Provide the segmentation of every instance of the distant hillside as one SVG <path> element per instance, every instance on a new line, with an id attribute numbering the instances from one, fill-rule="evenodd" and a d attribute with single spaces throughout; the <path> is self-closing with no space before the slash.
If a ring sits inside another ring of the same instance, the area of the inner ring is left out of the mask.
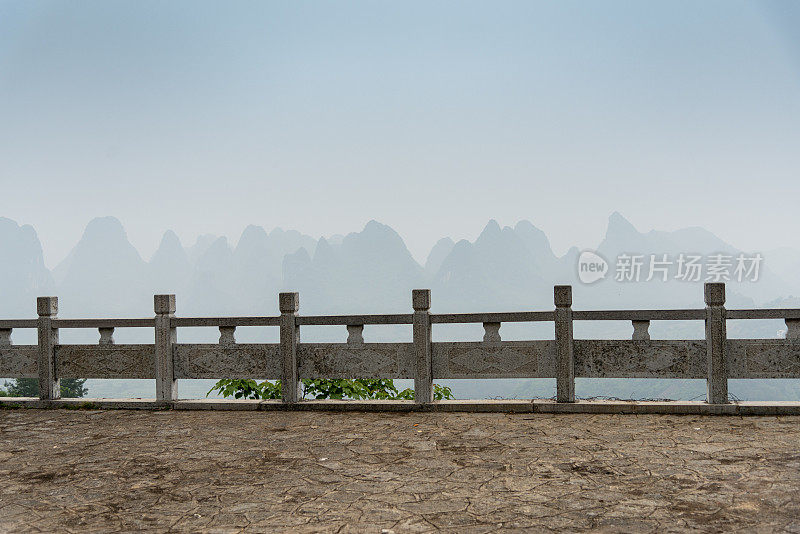
<path id="1" fill-rule="evenodd" d="M 42 248 L 34 229 L 30 225 L 19 226 L 15 221 L 0 216 L 0 316 L 9 318 L 35 315 L 35 297 L 44 293 L 50 293 L 55 289 L 51 274 L 44 265 Z"/>

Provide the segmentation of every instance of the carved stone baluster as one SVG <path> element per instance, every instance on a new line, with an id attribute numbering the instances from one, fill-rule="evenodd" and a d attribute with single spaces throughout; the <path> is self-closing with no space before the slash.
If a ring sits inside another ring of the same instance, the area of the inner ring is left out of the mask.
<path id="1" fill-rule="evenodd" d="M 53 327 L 53 321 L 57 319 L 58 297 L 37 297 L 38 326 L 37 326 L 39 357 L 38 375 L 39 379 L 39 397 L 43 400 L 52 400 L 59 399 L 61 395 L 60 382 L 57 373 L 57 367 L 55 357 L 55 349 L 59 342 L 59 330 Z"/>
<path id="2" fill-rule="evenodd" d="M 99 341 L 99 345 L 113 345 L 115 342 L 113 336 L 115 328 L 111 327 L 100 327 L 98 329 L 100 338 Z"/>
<path id="3" fill-rule="evenodd" d="M 483 339 L 484 342 L 501 342 L 501 336 L 499 332 L 500 326 L 501 328 L 501 323 L 497 322 L 484 322 L 483 325 L 485 333 Z"/>
<path id="4" fill-rule="evenodd" d="M 155 364 L 156 386 L 156 400 L 160 403 L 170 403 L 178 399 L 178 384 L 174 374 L 174 360 L 173 349 L 177 341 L 177 329 L 171 325 L 176 309 L 176 299 L 174 294 L 154 295 L 155 327 Z"/>
<path id="5" fill-rule="evenodd" d="M 430 313 L 431 293 L 429 289 L 412 289 L 412 305 L 414 310 L 413 319 L 413 339 L 415 355 L 414 400 L 416 404 L 426 404 L 433 401 L 433 380 L 431 330 Z"/>
<path id="6" fill-rule="evenodd" d="M 704 287 L 706 307 L 706 329 L 707 363 L 708 370 L 707 379 L 707 403 L 712 404 L 728 404 L 728 365 L 726 347 L 727 337 L 725 299 L 725 283 L 705 283 Z"/>
<path id="7" fill-rule="evenodd" d="M 282 398 L 283 403 L 295 403 L 299 401 L 299 381 L 297 351 L 300 330 L 296 319 L 299 306 L 299 294 L 295 292 L 285 292 L 279 294 L 280 324 L 280 352 L 282 363 L 282 376 L 281 380 Z"/>
<path id="8" fill-rule="evenodd" d="M 572 287 L 568 285 L 556 285 L 554 289 L 554 302 L 556 307 L 554 317 L 555 329 L 557 402 L 575 402 L 573 316 L 572 307 Z"/>
<path id="9" fill-rule="evenodd" d="M 632 320 L 633 331 L 632 338 L 634 340 L 650 340 L 649 328 L 650 324 L 650 320 Z"/>
<path id="10" fill-rule="evenodd" d="M 785 322 L 787 328 L 786 339 L 800 339 L 800 319 L 786 319 Z"/>
<path id="11" fill-rule="evenodd" d="M 0 329 L 0 347 L 7 347 L 12 345 L 11 339 L 12 329 L 8 328 Z"/>
<path id="12" fill-rule="evenodd" d="M 219 345 L 228 347 L 235 345 L 236 341 L 235 338 L 235 334 L 236 326 L 220 326 L 219 329 L 220 334 L 219 341 Z"/>
<path id="13" fill-rule="evenodd" d="M 348 336 L 347 340 L 347 344 L 352 345 L 357 345 L 364 344 L 363 331 L 364 325 L 347 325 Z"/>

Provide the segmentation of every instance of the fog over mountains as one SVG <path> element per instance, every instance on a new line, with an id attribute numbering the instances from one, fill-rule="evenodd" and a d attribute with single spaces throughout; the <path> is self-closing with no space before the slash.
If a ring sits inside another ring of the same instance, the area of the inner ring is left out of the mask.
<path id="1" fill-rule="evenodd" d="M 277 310 L 277 292 L 291 290 L 301 293 L 301 313 L 369 313 L 409 311 L 411 288 L 431 287 L 434 311 L 545 309 L 552 307 L 552 286 L 561 282 L 575 285 L 575 308 L 702 306 L 702 282 L 668 281 L 617 282 L 613 279 L 614 259 L 621 253 L 677 255 L 683 253 L 736 255 L 741 251 L 702 228 L 688 228 L 672 232 L 638 232 L 620 213 L 610 215 L 605 238 L 595 250 L 609 262 L 611 271 L 605 280 L 588 286 L 577 281 L 577 247 L 558 258 L 552 251 L 547 236 L 527 220 L 504 228 L 492 219 L 474 241 L 441 238 L 431 250 L 424 265 L 417 264 L 399 235 L 389 227 L 373 220 L 357 233 L 318 239 L 292 230 L 275 229 L 269 232 L 258 226 L 247 226 L 234 244 L 225 237 L 204 235 L 187 247 L 173 231 L 166 231 L 156 252 L 148 259 L 143 258 L 128 240 L 122 223 L 111 216 L 91 220 L 70 254 L 50 272 L 44 265 L 41 245 L 33 227 L 0 217 L 0 314 L 5 317 L 31 316 L 37 295 L 58 294 L 63 316 L 152 315 L 152 293 L 177 293 L 179 314 L 274 314 Z M 729 307 L 767 305 L 800 294 L 800 253 L 790 248 L 769 252 L 755 250 L 765 256 L 758 281 L 728 282 Z"/>
<path id="2" fill-rule="evenodd" d="M 50 294 L 59 295 L 61 317 L 151 316 L 154 293 L 176 293 L 178 315 L 277 315 L 277 292 L 300 291 L 300 314 L 377 313 L 409 312 L 411 288 L 431 287 L 433 312 L 505 311 L 553 308 L 552 285 L 563 283 L 574 285 L 574 309 L 702 307 L 702 282 L 655 279 L 649 282 L 615 282 L 614 263 L 619 254 L 737 254 L 743 251 L 698 227 L 668 232 L 661 231 L 639 232 L 620 213 L 610 215 L 605 237 L 595 250 L 610 263 L 606 279 L 588 286 L 577 279 L 577 247 L 558 257 L 552 250 L 547 236 L 527 220 L 504 228 L 492 219 L 474 241 L 439 239 L 422 266 L 412 256 L 394 229 L 373 220 L 358 232 L 319 239 L 295 231 L 248 226 L 235 243 L 222 236 L 202 235 L 192 244 L 183 244 L 174 232 L 166 231 L 154 255 L 145 260 L 129 241 L 122 223 L 112 216 L 91 220 L 69 255 L 50 272 L 44 264 L 41 244 L 33 227 L 0 217 L 0 317 L 35 317 L 35 296 Z M 774 251 L 744 251 L 764 255 L 758 282 L 728 282 L 728 307 L 763 307 L 800 307 L 800 252 L 787 248 Z M 783 326 L 779 320 L 729 326 L 732 336 L 775 337 Z M 653 323 L 653 337 L 702 337 L 702 325 Z M 630 324 L 576 325 L 576 336 L 628 337 Z M 547 336 L 546 325 L 504 325 L 502 332 L 510 339 L 532 334 Z M 442 328 L 439 337 L 466 335 L 474 339 L 480 338 L 480 325 Z M 400 327 L 373 332 L 373 340 L 411 336 Z M 313 332 L 304 339 L 313 340 L 323 335 Z"/>

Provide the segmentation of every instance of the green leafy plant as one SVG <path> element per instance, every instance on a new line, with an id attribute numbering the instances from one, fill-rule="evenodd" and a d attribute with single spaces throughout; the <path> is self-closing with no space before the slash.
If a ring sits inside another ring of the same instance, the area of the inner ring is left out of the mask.
<path id="1" fill-rule="evenodd" d="M 450 400 L 454 399 L 451 388 L 445 386 L 441 386 L 437 384 L 433 384 L 433 390 L 434 400 Z"/>
<path id="2" fill-rule="evenodd" d="M 6 396 L 13 397 L 39 397 L 38 383 L 38 379 L 34 378 L 18 378 L 4 384 Z M 84 386 L 87 379 L 60 379 L 61 398 L 79 398 L 83 397 L 88 393 L 88 389 Z"/>
<path id="3" fill-rule="evenodd" d="M 281 388 L 280 381 L 273 383 L 266 381 L 259 383 L 251 379 L 221 379 L 210 389 L 206 396 L 216 391 L 224 397 L 227 398 L 232 396 L 237 399 L 277 399 L 281 398 Z"/>
<path id="4" fill-rule="evenodd" d="M 409 388 L 399 391 L 391 379 L 302 379 L 302 398 L 325 399 L 386 400 L 414 400 L 414 390 Z M 281 399 L 281 384 L 279 380 L 274 382 L 266 381 L 260 382 L 250 379 L 221 379 L 210 389 L 206 396 L 216 392 L 226 398 L 231 397 L 238 399 Z M 434 400 L 454 399 L 450 388 L 434 384 Z"/>

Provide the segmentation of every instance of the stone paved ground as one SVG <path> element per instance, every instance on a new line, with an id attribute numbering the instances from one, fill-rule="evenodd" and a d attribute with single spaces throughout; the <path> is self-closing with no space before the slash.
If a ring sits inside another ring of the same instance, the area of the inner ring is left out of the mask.
<path id="1" fill-rule="evenodd" d="M 688 531 L 800 532 L 800 417 L 738 417 L 491 414 L 367 414 L 345 413 L 0 410 L 0 531 L 85 532 L 89 531 L 348 532 L 425 532 L 439 529 L 452 532 L 537 531 L 667 532 Z"/>

